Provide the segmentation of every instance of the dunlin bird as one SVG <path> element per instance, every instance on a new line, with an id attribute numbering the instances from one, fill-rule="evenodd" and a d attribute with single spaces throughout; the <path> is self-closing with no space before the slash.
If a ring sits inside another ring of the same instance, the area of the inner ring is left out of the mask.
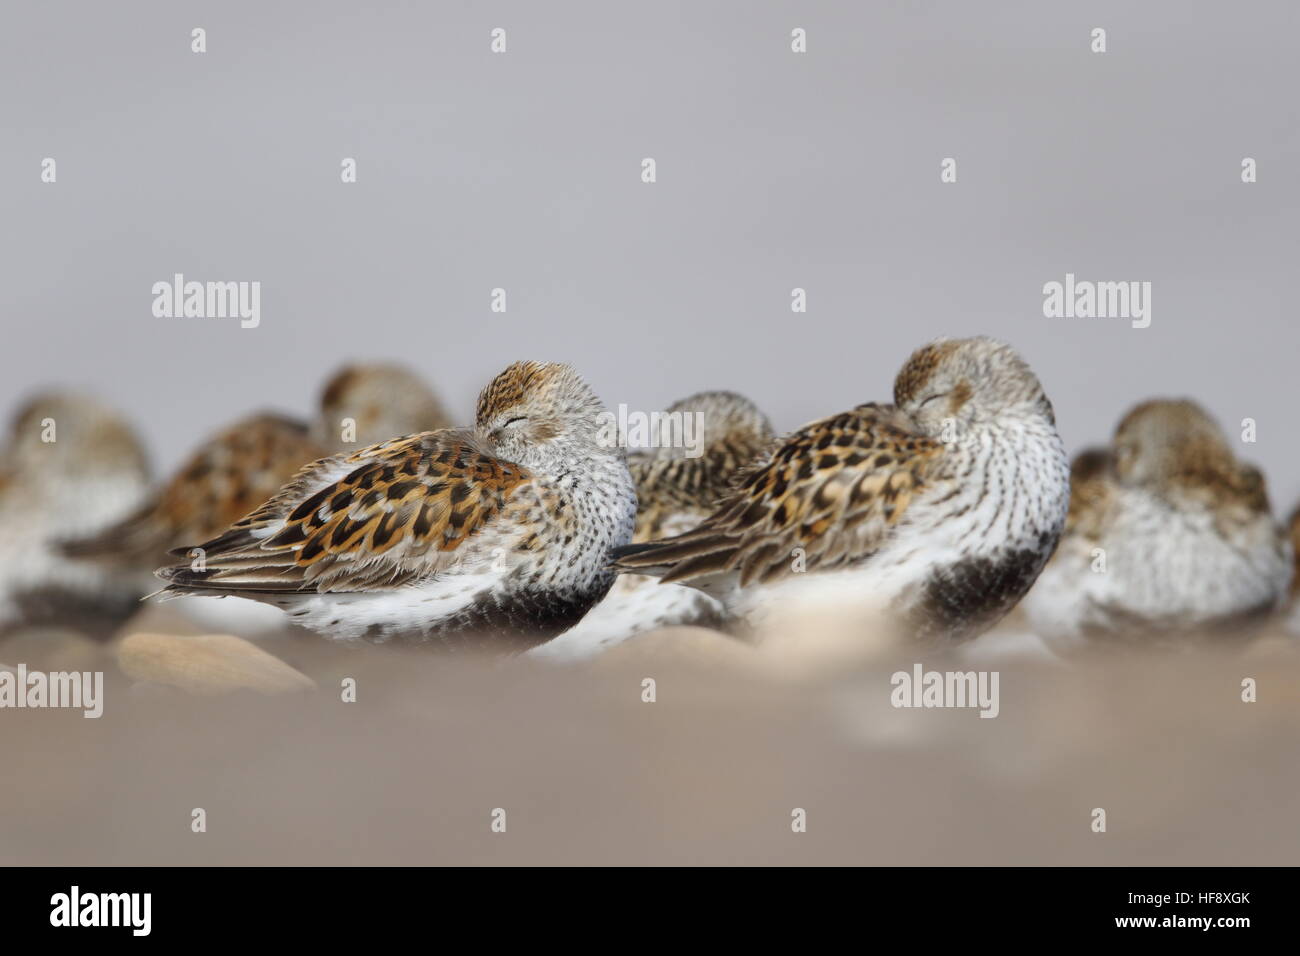
<path id="1" fill-rule="evenodd" d="M 96 637 L 106 637 L 134 610 L 143 591 L 136 582 L 108 569 L 67 560 L 58 544 L 65 537 L 95 533 L 138 506 L 146 492 L 149 478 L 146 457 L 136 433 L 120 416 L 92 399 L 68 393 L 50 393 L 32 399 L 18 413 L 0 463 L 0 614 L 0 630 L 26 625 L 69 626 Z"/>
<path id="2" fill-rule="evenodd" d="M 696 529 L 666 540 L 620 549 L 617 569 L 702 588 L 722 601 L 730 614 L 760 629 L 766 616 L 781 604 L 864 606 L 884 614 L 912 638 L 971 638 L 1000 618 L 1029 588 L 1056 545 L 1068 507 L 1068 466 L 1050 404 L 1036 376 L 1010 346 L 985 338 L 936 341 L 914 352 L 895 379 L 895 405 L 868 404 L 803 427 L 788 437 L 765 462 L 745 473 L 734 492 Z"/>
<path id="3" fill-rule="evenodd" d="M 451 647 L 479 644 L 518 651 L 545 641 L 573 624 L 608 591 L 613 575 L 608 569 L 610 548 L 630 541 L 636 509 L 635 491 L 621 447 L 604 439 L 603 406 L 587 384 L 568 366 L 519 361 L 497 376 L 479 395 L 476 429 L 427 432 L 314 462 L 258 510 L 203 545 L 206 564 L 201 570 L 184 563 L 159 570 L 169 592 L 250 597 L 280 607 L 296 622 L 338 639 L 432 641 Z"/>
<path id="4" fill-rule="evenodd" d="M 1075 459 L 1069 521 L 1059 549 L 1024 603 L 1032 627 L 1057 650 L 1067 650 L 1099 637 L 1137 638 L 1149 642 L 1182 641 L 1197 633 L 1241 633 L 1268 616 L 1283 598 L 1291 576 L 1290 545 L 1271 515 L 1263 478 L 1257 469 L 1237 461 L 1222 431 L 1207 413 L 1191 401 L 1157 400 L 1137 405 L 1119 424 L 1110 449 L 1092 449 Z"/>
<path id="5" fill-rule="evenodd" d="M 773 444 L 773 429 L 767 417 L 748 399 L 731 391 L 703 392 L 678 401 L 667 409 L 654 448 L 629 455 L 628 466 L 637 489 L 638 508 L 632 542 L 645 542 L 690 530 L 704 520 L 729 490 L 738 472 Z M 724 609 L 714 598 L 694 588 L 673 584 L 659 585 L 653 578 L 625 573 L 619 577 L 605 598 L 572 629 L 532 653 L 550 659 L 579 659 L 593 655 L 642 632 L 668 626 L 719 624 Z M 680 439 L 697 422 L 696 447 L 686 448 Z"/>
<path id="6" fill-rule="evenodd" d="M 91 537 L 67 542 L 65 552 L 72 557 L 136 572 L 145 583 L 153 580 L 152 571 L 169 560 L 173 550 L 214 537 L 274 495 L 302 467 L 364 438 L 360 448 L 376 441 L 442 427 L 448 423 L 436 398 L 419 378 L 399 365 L 372 364 L 346 366 L 330 378 L 322 392 L 318 417 L 311 426 L 280 414 L 264 412 L 247 416 L 206 439 L 177 472 L 134 513 Z M 258 635 L 282 627 L 283 616 L 272 610 L 245 601 L 181 601 L 181 609 L 203 627 Z"/>

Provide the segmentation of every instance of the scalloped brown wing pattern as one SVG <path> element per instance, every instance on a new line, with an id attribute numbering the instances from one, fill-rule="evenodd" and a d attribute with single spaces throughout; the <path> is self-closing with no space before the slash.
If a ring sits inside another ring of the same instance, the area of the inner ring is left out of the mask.
<path id="1" fill-rule="evenodd" d="M 491 545 L 512 546 L 523 533 L 521 529 L 493 527 L 518 491 L 533 480 L 528 471 L 490 455 L 468 433 L 441 431 L 410 436 L 313 463 L 264 506 L 232 526 L 228 532 L 202 545 L 206 567 L 199 572 L 178 566 L 165 570 L 164 577 L 181 587 L 207 587 L 225 591 L 359 591 L 396 586 L 449 567 L 471 555 L 490 558 Z"/>
<path id="2" fill-rule="evenodd" d="M 642 454 L 629 455 L 628 467 L 637 488 L 638 503 L 633 542 L 647 542 L 692 528 L 709 515 L 733 488 L 744 469 L 754 463 L 771 439 L 755 442 L 722 442 L 694 458 L 657 458 Z"/>
<path id="3" fill-rule="evenodd" d="M 829 569 L 867 557 L 878 550 L 918 496 L 930 485 L 943 481 L 944 445 L 915 431 L 909 417 L 892 406 L 871 404 L 810 424 L 790 435 L 769 459 L 743 474 L 735 489 L 697 529 L 667 540 L 628 550 L 615 566 L 622 571 L 658 570 L 664 582 L 683 582 L 738 571 L 741 586 L 774 581 L 792 573 L 796 549 L 802 550 L 804 570 Z"/>
<path id="4" fill-rule="evenodd" d="M 273 495 L 305 465 L 329 453 L 309 436 L 307 425 L 269 412 L 245 418 L 211 438 L 192 455 L 149 504 L 122 522 L 87 540 L 67 543 L 65 550 L 75 557 L 122 557 L 154 568 L 171 549 L 216 535 Z"/>
<path id="5" fill-rule="evenodd" d="M 310 438 L 305 424 L 275 415 L 260 415 L 232 426 L 195 454 L 164 490 L 156 512 L 176 544 L 213 535 L 246 514 L 277 491 L 298 470 L 327 451 Z"/>

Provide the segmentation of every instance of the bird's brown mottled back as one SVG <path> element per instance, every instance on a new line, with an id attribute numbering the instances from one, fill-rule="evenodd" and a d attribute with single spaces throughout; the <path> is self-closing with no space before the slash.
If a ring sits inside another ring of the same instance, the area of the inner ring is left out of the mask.
<path id="1" fill-rule="evenodd" d="M 838 567 L 872 553 L 899 522 L 934 465 L 941 460 L 942 445 L 908 430 L 906 417 L 890 406 L 864 405 L 851 411 L 811 424 L 792 434 L 769 460 L 741 475 L 734 490 L 698 529 L 621 558 L 617 565 L 623 572 L 669 564 L 671 570 L 661 576 L 664 582 L 685 581 L 725 571 L 739 571 L 742 585 L 781 578 L 792 572 L 791 555 L 796 548 L 805 553 L 807 569 Z"/>
<path id="2" fill-rule="evenodd" d="M 1079 453 L 1072 462 L 1070 476 L 1070 503 L 1066 526 L 1067 533 L 1076 533 L 1093 539 L 1100 533 L 1106 506 L 1110 499 L 1113 462 L 1109 451 L 1104 448 L 1089 448 Z"/>
<path id="3" fill-rule="evenodd" d="M 352 450 L 389 439 L 451 426 L 451 418 L 438 398 L 420 376 L 404 366 L 391 363 L 354 363 L 339 369 L 327 382 L 321 394 L 319 415 L 315 430 L 316 439 L 334 450 Z M 354 432 L 345 443 L 341 438 L 344 423 L 351 419 Z"/>
<path id="4" fill-rule="evenodd" d="M 702 392 L 671 404 L 666 415 L 700 415 L 702 450 L 698 457 L 685 457 L 685 449 L 672 447 L 666 442 L 652 450 L 639 452 L 629 458 L 628 466 L 637 488 L 639 502 L 633 542 L 644 542 L 662 536 L 670 525 L 681 529 L 702 521 L 732 488 L 742 470 L 776 445 L 770 420 L 748 399 L 732 391 Z"/>
<path id="5" fill-rule="evenodd" d="M 346 396 L 355 388 L 362 376 L 360 369 L 355 366 L 347 366 L 336 373 L 328 380 L 322 392 L 320 404 L 324 407 L 335 407 L 341 404 Z"/>
<path id="6" fill-rule="evenodd" d="M 1156 399 L 1140 403 L 1128 412 L 1117 427 L 1114 440 L 1116 473 L 1122 481 L 1149 486 L 1158 492 L 1193 496 L 1217 507 L 1237 505 L 1252 511 L 1267 511 L 1269 506 L 1263 474 L 1251 466 L 1238 462 L 1224 434 L 1212 417 L 1193 401 Z"/>
<path id="7" fill-rule="evenodd" d="M 215 535 L 268 499 L 304 465 L 328 453 L 310 438 L 306 424 L 271 412 L 248 417 L 225 430 L 193 456 L 164 490 L 156 510 L 171 534 L 169 548 Z"/>
<path id="8" fill-rule="evenodd" d="M 277 491 L 303 466 L 328 453 L 310 437 L 306 424 L 272 413 L 259 413 L 239 421 L 211 438 L 185 462 L 179 471 L 141 510 L 93 538 L 67 543 L 65 550 L 74 557 L 119 558 L 139 565 L 143 570 L 157 567 L 171 550 L 210 538 L 249 513 Z"/>
<path id="9" fill-rule="evenodd" d="M 234 523 L 226 533 L 203 543 L 209 571 L 195 582 L 258 590 L 295 590 L 311 584 L 325 590 L 336 586 L 352 590 L 394 585 L 428 571 L 440 552 L 454 552 L 501 511 L 514 488 L 532 478 L 526 470 L 488 455 L 469 434 L 444 430 L 391 441 L 347 455 L 315 462 L 262 507 Z M 342 472 L 344 476 L 305 495 L 320 472 Z"/>

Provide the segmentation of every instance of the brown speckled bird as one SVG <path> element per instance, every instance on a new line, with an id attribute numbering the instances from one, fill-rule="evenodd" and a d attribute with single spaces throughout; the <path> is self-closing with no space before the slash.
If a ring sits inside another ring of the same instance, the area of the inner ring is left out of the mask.
<path id="1" fill-rule="evenodd" d="M 437 397 L 420 376 L 403 366 L 391 363 L 356 363 L 341 368 L 327 381 L 320 398 L 320 412 L 313 427 L 313 438 L 327 448 L 339 451 L 359 448 L 422 431 L 431 431 L 452 426 L 453 421 Z"/>
<path id="2" fill-rule="evenodd" d="M 364 439 L 364 444 L 445 426 L 445 414 L 423 381 L 399 365 L 348 365 L 332 376 L 322 391 L 319 415 L 312 426 L 270 411 L 249 415 L 208 438 L 175 473 L 137 511 L 92 537 L 67 542 L 63 548 L 70 557 L 133 570 L 146 582 L 153 580 L 152 571 L 169 560 L 173 550 L 212 538 L 270 498 L 305 465 Z M 242 602 L 185 601 L 180 608 L 203 626 L 245 634 L 265 632 L 283 626 L 282 614 Z"/>
<path id="3" fill-rule="evenodd" d="M 135 610 L 144 590 L 131 576 L 69 560 L 58 545 L 64 537 L 97 533 L 137 507 L 147 491 L 149 475 L 143 447 L 134 430 L 119 415 L 90 398 L 68 393 L 50 393 L 34 397 L 16 414 L 9 439 L 0 457 L 0 631 L 26 626 L 72 627 L 98 639 L 106 637 Z"/>
<path id="4" fill-rule="evenodd" d="M 1097 637 L 1181 641 L 1197 634 L 1247 633 L 1277 607 L 1291 578 L 1291 556 L 1285 533 L 1272 518 L 1263 477 L 1255 467 L 1237 461 L 1222 431 L 1210 416 L 1192 401 L 1156 400 L 1137 405 L 1120 422 L 1110 449 L 1090 449 L 1075 460 L 1070 514 L 1060 547 L 1024 604 L 1032 627 L 1054 648 L 1067 651 Z"/>
<path id="5" fill-rule="evenodd" d="M 764 461 L 744 474 L 738 486 L 698 528 L 668 539 L 621 549 L 616 568 L 701 588 L 721 600 L 730 614 L 760 629 L 769 612 L 787 602 L 827 606 L 849 601 L 885 612 L 912 638 L 969 638 L 994 623 L 1025 593 L 1054 549 L 1068 506 L 1068 467 L 1050 405 L 1035 375 L 1010 347 L 986 338 L 936 341 L 914 352 L 896 378 L 894 406 L 870 404 L 813 423 L 793 433 Z"/>
<path id="6" fill-rule="evenodd" d="M 274 413 L 256 413 L 207 438 L 171 478 L 134 513 L 94 537 L 66 542 L 65 553 L 77 558 L 110 558 L 145 571 L 153 571 L 178 546 L 212 537 L 265 501 L 306 464 L 329 451 L 311 438 L 305 424 Z"/>
<path id="7" fill-rule="evenodd" d="M 158 570 L 168 592 L 248 597 L 284 609 L 294 621 L 336 639 L 432 641 L 449 647 L 474 645 L 519 651 L 551 638 L 576 622 L 609 589 L 609 548 L 630 541 L 637 502 L 622 448 L 602 442 L 602 403 L 569 366 L 519 361 L 497 376 L 480 394 L 476 429 L 427 432 L 320 460 L 307 467 L 266 504 L 202 546 L 207 562 L 201 570 L 184 563 Z"/>
<path id="8" fill-rule="evenodd" d="M 774 435 L 770 421 L 750 400 L 733 392 L 711 390 L 677 401 L 665 411 L 654 448 L 629 454 L 628 466 L 637 489 L 638 506 L 633 543 L 646 542 L 689 530 L 705 519 L 728 492 L 739 471 L 773 446 Z M 717 624 L 724 617 L 721 604 L 700 590 L 681 585 L 660 585 L 651 577 L 623 573 L 603 600 L 567 633 L 535 650 L 534 656 L 556 660 L 583 659 L 643 632 L 667 626 Z M 687 432 L 685 415 L 701 426 L 693 448 L 684 447 L 679 437 Z"/>

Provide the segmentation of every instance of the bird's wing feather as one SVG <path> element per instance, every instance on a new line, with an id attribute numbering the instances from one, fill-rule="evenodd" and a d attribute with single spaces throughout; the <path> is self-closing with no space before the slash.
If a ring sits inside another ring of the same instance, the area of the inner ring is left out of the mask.
<path id="1" fill-rule="evenodd" d="M 186 564 L 160 570 L 160 576 L 183 588 L 210 588 L 225 591 L 360 591 L 397 585 L 438 572 L 461 569 L 472 560 L 477 566 L 491 559 L 497 547 L 510 547 L 528 535 L 511 521 L 526 513 L 540 493 L 527 470 L 493 456 L 468 432 L 443 430 L 392 440 L 349 454 L 323 459 L 306 467 L 269 502 L 202 546 L 204 567 L 196 571 Z"/>
<path id="2" fill-rule="evenodd" d="M 813 423 L 790 435 L 776 451 L 740 476 L 736 488 L 698 528 L 676 537 L 620 552 L 615 566 L 622 571 L 659 573 L 664 581 L 692 582 L 716 574 L 738 572 L 740 585 L 776 580 L 794 572 L 795 549 L 802 550 L 804 570 L 826 569 L 865 558 L 877 551 L 927 486 L 943 481 L 944 445 L 919 433 L 908 416 L 890 405 L 865 405 L 845 413 Z"/>
<path id="3" fill-rule="evenodd" d="M 156 566 L 171 549 L 216 535 L 278 491 L 303 466 L 327 453 L 310 438 L 306 425 L 274 414 L 260 414 L 241 421 L 207 441 L 163 488 L 137 512 L 90 538 L 64 543 L 64 550 L 69 556 L 143 562 L 148 569 Z"/>
<path id="4" fill-rule="evenodd" d="M 711 514 L 730 491 L 734 490 L 739 477 L 756 464 L 765 461 L 775 443 L 770 437 L 754 441 L 724 441 L 708 448 L 699 457 L 656 457 L 648 455 L 629 455 L 628 466 L 637 489 L 638 505 L 633 542 L 647 542 L 692 528 Z"/>

